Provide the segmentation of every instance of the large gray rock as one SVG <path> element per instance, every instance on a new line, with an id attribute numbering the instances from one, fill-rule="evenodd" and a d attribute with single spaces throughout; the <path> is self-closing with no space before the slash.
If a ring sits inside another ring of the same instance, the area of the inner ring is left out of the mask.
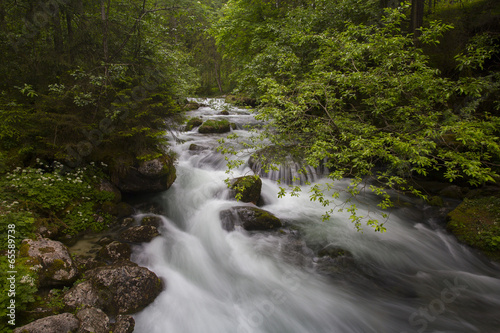
<path id="1" fill-rule="evenodd" d="M 134 226 L 127 229 L 120 234 L 120 239 L 127 242 L 138 243 L 146 242 L 150 242 L 151 240 L 159 235 L 158 229 L 156 227 L 149 225 L 143 225 L 139 226 Z"/>
<path id="2" fill-rule="evenodd" d="M 281 220 L 271 213 L 265 210 L 256 207 L 248 206 L 237 206 L 220 212 L 220 216 L 223 229 L 230 231 L 234 230 L 236 226 L 240 226 L 249 231 L 256 230 L 268 230 L 278 228 L 282 226 Z"/>
<path id="3" fill-rule="evenodd" d="M 80 321 L 80 325 L 76 333 L 109 333 L 110 323 L 109 317 L 101 310 L 96 308 L 86 308 L 79 311 L 76 316 Z"/>
<path id="4" fill-rule="evenodd" d="M 62 333 L 75 332 L 78 328 L 80 323 L 77 317 L 69 313 L 65 313 L 56 315 L 43 318 L 21 327 L 15 329 L 13 333 Z"/>
<path id="5" fill-rule="evenodd" d="M 130 259 L 131 253 L 132 252 L 129 244 L 123 243 L 116 241 L 114 241 L 102 247 L 97 256 L 102 260 L 110 262 L 121 260 L 126 260 Z"/>
<path id="6" fill-rule="evenodd" d="M 36 240 L 27 239 L 23 240 L 20 249 L 20 256 L 29 258 L 28 262 L 38 274 L 38 281 L 39 287 L 43 287 L 61 285 L 66 285 L 71 283 L 77 278 L 78 270 L 70 255 L 67 247 L 59 242 L 44 238 L 40 238 Z"/>
<path id="7" fill-rule="evenodd" d="M 112 178 L 113 182 L 122 192 L 131 193 L 156 192 L 167 190 L 176 179 L 176 175 L 173 158 L 167 155 L 162 156 L 162 157 L 147 161 L 143 161 L 136 165 L 127 167 L 122 170 L 114 172 Z"/>
<path id="8" fill-rule="evenodd" d="M 135 321 L 133 317 L 128 315 L 118 315 L 114 324 L 112 327 L 112 332 L 115 333 L 131 333 L 134 331 L 135 325 Z"/>
<path id="9" fill-rule="evenodd" d="M 74 311 L 78 308 L 85 307 L 92 307 L 103 308 L 107 300 L 101 298 L 99 294 L 97 289 L 93 286 L 91 281 L 85 281 L 78 284 L 72 288 L 64 295 L 63 300 L 66 307 L 69 311 Z"/>
<path id="10" fill-rule="evenodd" d="M 97 268 L 86 272 L 86 277 L 88 280 L 81 283 L 72 288 L 64 297 L 64 302 L 67 308 L 71 310 L 84 307 L 94 307 L 99 308 L 111 315 L 122 314 L 129 314 L 137 312 L 152 302 L 159 294 L 163 288 L 162 282 L 157 275 L 147 269 L 129 261 L 121 261 L 110 265 Z"/>

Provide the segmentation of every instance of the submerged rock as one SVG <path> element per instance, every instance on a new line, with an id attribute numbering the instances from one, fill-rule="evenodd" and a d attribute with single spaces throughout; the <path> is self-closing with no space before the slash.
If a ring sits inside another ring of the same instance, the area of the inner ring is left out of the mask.
<path id="1" fill-rule="evenodd" d="M 80 324 L 79 319 L 72 314 L 68 313 L 64 313 L 62 314 L 56 315 L 43 318 L 21 327 L 15 329 L 13 333 L 62 333 L 75 332 L 78 328 Z"/>
<path id="2" fill-rule="evenodd" d="M 55 286 L 60 285 L 66 285 L 71 283 L 77 278 L 78 270 L 70 255 L 67 247 L 60 242 L 44 238 L 36 240 L 27 239 L 23 241 L 20 250 L 20 256 L 29 258 L 28 262 L 38 274 L 38 281 L 39 287 Z"/>
<path id="3" fill-rule="evenodd" d="M 249 231 L 256 230 L 268 230 L 278 228 L 282 226 L 281 220 L 271 213 L 265 210 L 256 207 L 246 206 L 238 206 L 220 212 L 220 216 L 223 229 L 227 231 L 233 231 L 236 226 L 240 226 Z"/>

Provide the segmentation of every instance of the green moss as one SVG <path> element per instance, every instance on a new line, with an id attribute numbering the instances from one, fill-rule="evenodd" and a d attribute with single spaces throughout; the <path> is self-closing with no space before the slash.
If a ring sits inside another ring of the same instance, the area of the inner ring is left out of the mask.
<path id="1" fill-rule="evenodd" d="M 188 120 L 185 127 L 185 130 L 188 131 L 192 130 L 194 127 L 198 127 L 198 126 L 202 125 L 203 122 L 201 118 L 195 117 L 193 117 Z"/>
<path id="2" fill-rule="evenodd" d="M 449 220 L 447 224 L 447 229 L 451 232 L 461 241 L 473 247 L 481 250 L 492 259 L 500 260 L 500 197 L 484 197 L 476 199 L 465 199 L 456 209 L 449 213 Z"/>
<path id="3" fill-rule="evenodd" d="M 236 191 L 236 196 L 235 194 L 236 199 L 245 202 L 252 202 L 256 204 L 260 197 L 261 190 L 262 186 L 262 180 L 257 176 L 245 176 L 234 179 L 230 186 L 231 189 Z"/>
<path id="4" fill-rule="evenodd" d="M 25 242 L 21 244 L 19 248 L 20 257 L 28 257 L 29 255 L 29 251 L 30 247 L 28 243 Z"/>
<path id="5" fill-rule="evenodd" d="M 200 127 L 199 129 L 199 133 L 225 133 L 230 131 L 230 124 L 228 120 L 224 119 L 220 120 L 208 120 L 203 123 Z"/>

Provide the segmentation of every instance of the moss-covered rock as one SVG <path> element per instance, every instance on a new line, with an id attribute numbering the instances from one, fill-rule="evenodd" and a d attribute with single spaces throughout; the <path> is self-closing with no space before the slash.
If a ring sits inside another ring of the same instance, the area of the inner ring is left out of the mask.
<path id="1" fill-rule="evenodd" d="M 176 179 L 176 172 L 173 157 L 165 154 L 160 157 L 151 160 L 138 162 L 135 164 L 124 166 L 120 168 L 116 167 L 112 175 L 112 181 L 122 192 L 131 193 L 160 192 L 168 189 Z"/>
<path id="2" fill-rule="evenodd" d="M 185 103 L 184 107 L 183 107 L 185 111 L 197 110 L 200 106 L 200 104 L 195 102 L 190 102 L 186 104 Z"/>
<path id="3" fill-rule="evenodd" d="M 158 228 L 161 226 L 162 226 L 163 222 L 160 216 L 146 216 L 141 219 L 141 225 L 150 226 L 152 226 Z"/>
<path id="4" fill-rule="evenodd" d="M 124 241 L 133 243 L 150 242 L 151 240 L 159 235 L 159 233 L 156 227 L 149 225 L 142 225 L 140 226 L 134 226 L 127 229 L 121 233 L 119 237 Z"/>
<path id="5" fill-rule="evenodd" d="M 231 196 L 243 202 L 249 202 L 257 204 L 260 198 L 261 191 L 262 187 L 262 181 L 259 176 L 244 176 L 233 179 L 230 184 Z"/>
<path id="6" fill-rule="evenodd" d="M 134 331 L 135 325 L 135 321 L 133 317 L 129 315 L 118 315 L 115 322 L 111 327 L 111 331 L 114 333 L 131 333 Z"/>
<path id="7" fill-rule="evenodd" d="M 230 132 L 231 129 L 229 121 L 225 119 L 221 119 L 223 120 L 208 120 L 203 123 L 198 129 L 199 133 L 207 134 L 212 133 L 223 133 Z"/>
<path id="8" fill-rule="evenodd" d="M 64 302 L 66 306 L 70 311 L 74 311 L 79 308 L 92 307 L 99 308 L 109 315 L 126 314 L 134 313 L 139 311 L 152 302 L 159 294 L 163 288 L 163 283 L 157 275 L 146 268 L 138 265 L 127 260 L 123 260 L 108 266 L 101 267 L 88 271 L 86 275 L 87 280 L 80 283 L 75 286 L 66 293 L 64 297 Z"/>
<path id="9" fill-rule="evenodd" d="M 491 197 L 486 197 L 470 199 L 466 199 L 455 209 L 448 214 L 447 229 L 457 237 L 460 241 L 465 243 L 484 252 L 489 257 L 496 260 L 500 260 L 500 197 L 493 196 Z"/>
<path id="10" fill-rule="evenodd" d="M 43 318 L 21 327 L 15 329 L 13 333 L 60 333 L 75 332 L 79 328 L 80 322 L 73 314 L 67 313 L 62 314 L 56 315 Z"/>
<path id="11" fill-rule="evenodd" d="M 85 308 L 77 312 L 76 316 L 80 321 L 80 325 L 78 329 L 77 333 L 109 333 L 110 323 L 109 317 L 100 309 L 91 307 L 92 308 Z"/>
<path id="12" fill-rule="evenodd" d="M 137 265 L 129 261 L 125 261 L 112 265 L 98 268 L 87 273 L 89 279 L 101 299 L 106 301 L 103 310 L 110 314 L 128 314 L 137 312 L 152 302 L 159 294 L 164 287 L 158 276 L 146 268 Z"/>
<path id="13" fill-rule="evenodd" d="M 66 246 L 59 242 L 43 238 L 35 240 L 27 239 L 23 241 L 20 250 L 20 257 L 28 257 L 27 263 L 32 266 L 38 275 L 38 283 L 39 287 L 55 286 L 60 285 L 67 285 L 72 283 L 77 278 L 78 272 L 76 264 L 74 263 Z"/>
<path id="14" fill-rule="evenodd" d="M 102 211 L 111 215 L 115 216 L 119 218 L 127 217 L 133 214 L 134 212 L 134 208 L 130 205 L 124 202 L 115 203 L 110 201 L 106 201 L 108 202 L 104 202 L 101 206 Z"/>
<path id="15" fill-rule="evenodd" d="M 130 259 L 131 253 L 131 249 L 129 244 L 123 243 L 116 241 L 114 241 L 102 247 L 98 253 L 99 260 L 103 260 L 108 262 L 112 262 L 126 259 L 126 260 Z"/>
<path id="16" fill-rule="evenodd" d="M 220 212 L 220 216 L 223 229 L 229 231 L 233 231 L 236 226 L 240 226 L 249 231 L 256 230 L 269 230 L 281 227 L 282 225 L 281 220 L 271 213 L 265 210 L 256 207 L 246 206 L 238 206 Z"/>
<path id="17" fill-rule="evenodd" d="M 203 121 L 201 118 L 197 117 L 192 117 L 194 118 L 190 118 L 187 122 L 185 128 L 186 131 L 190 131 L 194 128 L 199 126 L 202 125 Z"/>

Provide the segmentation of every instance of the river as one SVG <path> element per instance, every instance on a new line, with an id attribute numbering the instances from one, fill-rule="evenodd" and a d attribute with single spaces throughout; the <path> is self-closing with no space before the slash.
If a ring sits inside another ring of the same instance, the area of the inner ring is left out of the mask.
<path id="1" fill-rule="evenodd" d="M 225 158 L 215 151 L 217 139 L 228 134 L 200 134 L 195 130 L 177 133 L 177 143 L 171 147 L 178 154 L 177 179 L 171 188 L 156 198 L 164 208 L 162 235 L 149 243 L 135 247 L 132 260 L 149 268 L 166 281 L 165 289 L 152 304 L 134 316 L 136 321 L 135 333 L 246 333 L 381 332 L 467 332 L 500 333 L 500 267 L 460 244 L 442 226 L 426 206 L 405 198 L 413 206 L 394 209 L 385 225 L 388 232 L 378 234 L 366 226 L 362 233 L 356 231 L 347 213 L 335 212 L 328 221 L 321 221 L 325 208 L 305 195 L 277 198 L 278 184 L 272 179 L 263 179 L 262 195 L 265 204 L 262 208 L 271 212 L 284 221 L 286 226 L 279 232 L 249 232 L 242 230 L 227 232 L 221 228 L 220 211 L 235 206 L 248 205 L 229 199 L 224 181 L 228 177 Z M 218 100 L 211 100 L 212 105 L 188 112 L 188 116 L 202 116 L 204 120 L 225 118 L 238 125 L 234 131 L 243 137 L 249 136 L 241 125 L 257 123 L 247 109 L 231 109 L 229 115 L 218 115 L 224 104 Z M 318 251 L 329 244 L 348 250 L 353 255 L 334 258 L 318 256 Z M 374 201 L 368 196 L 361 212 L 375 206 Z M 251 173 L 247 165 L 237 170 L 236 176 Z M 189 150 L 191 143 L 208 149 Z M 320 176 L 315 182 L 325 182 Z M 302 192 L 307 194 L 307 185 Z"/>

